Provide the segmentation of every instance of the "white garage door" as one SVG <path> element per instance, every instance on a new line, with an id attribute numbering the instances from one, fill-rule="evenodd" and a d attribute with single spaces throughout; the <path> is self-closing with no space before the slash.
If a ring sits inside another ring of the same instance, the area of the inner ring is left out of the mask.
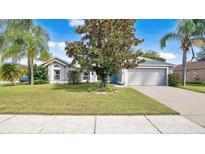
<path id="1" fill-rule="evenodd" d="M 161 85 L 166 85 L 166 69 L 152 68 L 139 68 L 135 69 L 129 69 L 128 72 L 128 77 L 127 84 L 130 85 Z"/>

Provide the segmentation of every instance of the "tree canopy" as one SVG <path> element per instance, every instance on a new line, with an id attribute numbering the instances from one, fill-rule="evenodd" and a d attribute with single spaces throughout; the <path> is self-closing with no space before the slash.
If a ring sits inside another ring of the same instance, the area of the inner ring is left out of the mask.
<path id="1" fill-rule="evenodd" d="M 100 76 L 102 80 L 103 86 L 105 86 L 107 76 L 117 73 L 120 69 L 125 68 L 129 68 L 136 67 L 140 61 L 138 56 L 142 53 L 134 52 L 134 48 L 143 41 L 135 37 L 135 30 L 134 26 L 135 20 L 122 20 L 114 19 L 112 20 L 85 20 L 85 24 L 76 28 L 75 32 L 81 35 L 81 40 L 72 42 L 66 42 L 66 46 L 65 50 L 66 50 L 68 56 L 73 58 L 72 64 L 76 63 L 80 64 L 82 70 L 90 71 L 94 71 Z"/>
<path id="2" fill-rule="evenodd" d="M 160 61 L 164 62 L 167 60 L 163 58 L 159 55 L 159 53 L 153 50 L 144 51 L 144 52 L 140 50 L 137 51 L 139 52 L 143 52 L 141 56 L 145 58 L 148 58 Z"/>

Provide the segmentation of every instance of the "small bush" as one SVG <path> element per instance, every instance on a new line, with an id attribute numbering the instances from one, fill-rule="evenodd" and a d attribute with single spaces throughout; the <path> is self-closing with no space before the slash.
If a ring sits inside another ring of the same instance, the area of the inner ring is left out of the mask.
<path id="1" fill-rule="evenodd" d="M 67 73 L 69 81 L 71 81 L 73 83 L 78 83 L 79 81 L 80 75 L 80 71 L 78 70 L 69 70 L 71 71 L 67 71 L 69 72 Z"/>
<path id="2" fill-rule="evenodd" d="M 39 81 L 37 80 L 42 80 L 46 82 L 47 80 L 48 82 L 48 71 L 46 67 L 34 65 L 33 70 L 33 74 L 34 80 Z"/>
<path id="3" fill-rule="evenodd" d="M 168 82 L 169 86 L 176 87 L 178 86 L 180 81 L 180 77 L 179 74 L 169 74 L 168 77 Z"/>
<path id="4" fill-rule="evenodd" d="M 112 85 L 107 85 L 105 89 L 106 92 L 114 92 L 119 89 L 117 89 L 117 88 Z"/>
<path id="5" fill-rule="evenodd" d="M 41 80 L 34 80 L 34 84 L 46 84 L 50 82 L 43 80 L 39 79 Z"/>
<path id="6" fill-rule="evenodd" d="M 95 84 L 87 90 L 90 92 L 106 92 L 111 93 L 117 91 L 118 89 L 112 85 L 108 84 L 108 85 L 105 86 L 107 87 L 101 88 L 100 83 L 96 83 L 98 84 Z"/>
<path id="7" fill-rule="evenodd" d="M 0 69 L 0 79 L 4 80 L 5 81 L 11 81 L 13 85 L 17 83 L 15 82 L 20 79 L 19 78 L 22 76 L 22 70 L 19 66 L 19 65 L 7 63 L 6 63 L 2 65 Z"/>

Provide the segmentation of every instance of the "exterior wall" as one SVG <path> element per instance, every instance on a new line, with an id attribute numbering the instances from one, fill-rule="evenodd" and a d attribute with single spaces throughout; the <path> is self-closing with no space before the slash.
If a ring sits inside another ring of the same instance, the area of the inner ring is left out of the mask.
<path id="1" fill-rule="evenodd" d="M 169 69 L 168 70 L 168 74 L 173 74 L 174 68 L 175 67 L 168 67 Z"/>
<path id="2" fill-rule="evenodd" d="M 199 78 L 199 82 L 204 83 L 205 83 L 205 68 L 201 69 L 191 69 L 187 70 L 187 82 L 197 82 L 196 78 L 195 80 L 195 75 L 198 74 Z M 174 70 L 174 73 L 176 73 L 180 75 L 181 78 L 182 74 L 182 71 Z"/>
<path id="3" fill-rule="evenodd" d="M 69 68 L 65 66 L 56 62 L 51 63 L 53 64 L 48 65 L 48 79 L 50 83 L 54 83 L 56 82 L 63 83 L 68 81 L 67 75 L 68 69 Z M 56 81 L 54 79 L 54 68 L 55 70 L 54 65 L 56 65 L 56 64 L 60 66 L 59 70 L 60 68 L 60 80 Z"/>
<path id="4" fill-rule="evenodd" d="M 90 82 L 97 82 L 97 76 L 96 72 L 90 72 Z"/>
<path id="5" fill-rule="evenodd" d="M 53 79 L 53 65 L 50 65 L 46 68 L 48 68 L 48 81 L 52 81 Z"/>
<path id="6" fill-rule="evenodd" d="M 83 72 L 82 74 L 81 72 L 80 78 L 80 82 L 97 82 L 97 76 L 96 72 L 89 72 L 87 76 L 86 74 L 86 77 L 89 79 L 85 79 L 84 76 L 85 76 Z"/>
<path id="7" fill-rule="evenodd" d="M 117 75 L 117 83 L 123 85 L 127 84 L 126 83 L 126 76 L 127 70 L 126 69 L 122 69 Z"/>
<path id="8" fill-rule="evenodd" d="M 122 82 L 122 71 L 120 71 L 117 75 L 117 83 L 121 84 Z"/>

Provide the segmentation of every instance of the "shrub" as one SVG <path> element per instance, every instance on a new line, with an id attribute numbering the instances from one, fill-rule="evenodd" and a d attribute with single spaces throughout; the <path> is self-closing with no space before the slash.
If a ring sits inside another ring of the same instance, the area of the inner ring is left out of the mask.
<path id="1" fill-rule="evenodd" d="M 169 86 L 176 87 L 177 87 L 180 81 L 180 77 L 179 74 L 169 74 L 168 77 L 168 82 Z"/>
<path id="2" fill-rule="evenodd" d="M 33 71 L 34 83 L 35 84 L 42 84 L 47 83 L 48 79 L 48 71 L 46 67 L 34 65 Z"/>
<path id="3" fill-rule="evenodd" d="M 118 90 L 117 88 L 110 84 L 108 84 L 104 87 L 102 88 L 100 85 L 100 83 L 96 83 L 98 84 L 95 84 L 87 90 L 90 92 L 110 92 L 110 93 L 114 92 Z"/>
<path id="4" fill-rule="evenodd" d="M 14 83 L 15 85 L 16 80 L 20 80 L 19 79 L 22 75 L 22 70 L 19 66 L 19 65 L 7 63 L 5 64 L 3 64 L 0 69 L 0 78 L 5 81 L 11 81 L 13 85 Z"/>
<path id="5" fill-rule="evenodd" d="M 79 82 L 80 72 L 79 70 L 69 70 L 71 71 L 67 71 L 69 72 L 67 73 L 69 81 L 71 81 L 73 83 L 78 83 Z"/>
<path id="6" fill-rule="evenodd" d="M 46 84 L 50 82 L 43 80 L 34 80 L 34 84 Z"/>

